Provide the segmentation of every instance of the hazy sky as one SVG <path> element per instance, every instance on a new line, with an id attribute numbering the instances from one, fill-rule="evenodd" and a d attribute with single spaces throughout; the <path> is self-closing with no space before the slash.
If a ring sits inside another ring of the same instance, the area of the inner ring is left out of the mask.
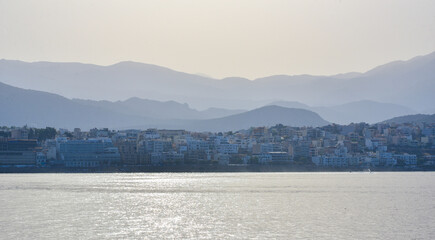
<path id="1" fill-rule="evenodd" d="M 190 73 L 202 73 L 218 78 L 233 76 L 254 78 L 277 74 L 331 74 L 353 71 L 365 71 L 377 65 L 399 59 L 405 59 L 435 51 L 435 0 L 310 0 L 290 1 L 266 0 L 262 1 L 250 0 L 243 1 L 229 0 L 168 1 L 124 0 L 37 0 L 33 1 L 13 0 L 0 0 L 0 58 L 30 61 L 72 61 L 108 65 L 121 61 L 129 60 L 155 64 Z"/>

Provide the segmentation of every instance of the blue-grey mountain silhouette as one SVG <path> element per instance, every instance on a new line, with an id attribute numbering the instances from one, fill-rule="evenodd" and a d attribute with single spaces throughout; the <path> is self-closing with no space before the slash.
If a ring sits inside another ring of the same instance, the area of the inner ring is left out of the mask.
<path id="1" fill-rule="evenodd" d="M 279 75 L 256 79 L 252 81 L 241 78 L 230 78 L 219 80 L 201 76 L 179 72 L 166 68 L 148 64 L 129 62 L 123 62 L 108 66 L 99 66 L 90 64 L 37 62 L 29 63 L 18 61 L 0 60 L 0 81 L 18 87 L 27 88 L 55 93 L 70 98 L 117 101 L 134 97 L 164 101 L 173 100 L 179 102 L 187 103 L 195 109 L 205 109 L 211 107 L 215 107 L 231 109 L 253 109 L 277 100 L 302 102 L 311 106 L 336 105 L 344 103 L 365 100 L 397 104 L 420 111 L 432 108 L 435 101 L 435 52 L 424 56 L 416 57 L 407 61 L 397 61 L 377 67 L 365 73 L 353 73 L 325 76 L 295 75 L 297 76 Z"/>

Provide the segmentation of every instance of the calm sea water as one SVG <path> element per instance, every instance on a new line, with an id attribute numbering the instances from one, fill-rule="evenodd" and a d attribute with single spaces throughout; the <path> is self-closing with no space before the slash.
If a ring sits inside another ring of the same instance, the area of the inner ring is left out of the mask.
<path id="1" fill-rule="evenodd" d="M 435 173 L 418 172 L 396 173 L 375 173 L 156 173 L 112 174 L 0 174 L 0 238 L 5 239 L 196 239 L 387 239 L 435 239 Z"/>

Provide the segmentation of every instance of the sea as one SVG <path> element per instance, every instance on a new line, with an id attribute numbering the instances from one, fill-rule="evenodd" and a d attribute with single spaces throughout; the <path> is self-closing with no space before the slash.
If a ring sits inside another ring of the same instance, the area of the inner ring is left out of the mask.
<path id="1" fill-rule="evenodd" d="M 111 173 L 77 174 L 0 174 L 0 239 L 347 239 L 435 239 L 435 172 L 330 172 L 326 173 Z"/>

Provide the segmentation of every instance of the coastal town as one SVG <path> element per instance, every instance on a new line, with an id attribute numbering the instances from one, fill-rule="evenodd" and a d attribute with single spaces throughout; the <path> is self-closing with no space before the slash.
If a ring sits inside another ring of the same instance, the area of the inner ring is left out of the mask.
<path id="1" fill-rule="evenodd" d="M 288 169 L 294 166 L 305 166 L 314 169 L 372 169 L 379 168 L 412 170 L 431 169 L 435 166 L 435 124 L 408 124 L 375 124 L 357 123 L 359 124 L 341 125 L 334 124 L 322 127 L 293 127 L 281 125 L 270 127 L 255 127 L 245 130 L 215 133 L 207 132 L 191 132 L 183 130 L 150 129 L 144 130 L 111 130 L 106 128 L 83 131 L 76 127 L 72 132 L 67 129 L 16 127 L 0 127 L 0 169 L 25 168 L 100 169 L 108 168 L 119 169 L 152 169 L 156 167 L 170 169 L 180 165 L 188 170 L 190 166 L 224 166 L 228 168 L 246 166 L 274 166 Z"/>

